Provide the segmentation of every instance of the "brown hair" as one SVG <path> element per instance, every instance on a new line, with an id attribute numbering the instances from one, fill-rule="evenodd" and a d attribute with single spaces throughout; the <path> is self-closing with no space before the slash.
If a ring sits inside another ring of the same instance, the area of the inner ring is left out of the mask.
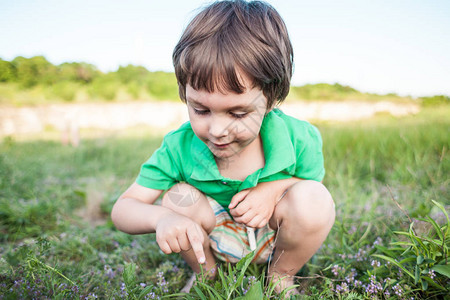
<path id="1" fill-rule="evenodd" d="M 293 65 L 293 51 L 286 27 L 281 17 L 275 9 L 267 3 L 260 1 L 229 0 L 215 2 L 203 9 L 187 26 L 173 52 L 173 62 L 179 87 L 180 98 L 186 102 L 185 92 L 187 83 L 197 90 L 228 92 L 242 93 L 246 91 L 238 72 L 241 72 L 251 80 L 254 87 L 260 88 L 268 101 L 267 107 L 271 108 L 276 102 L 281 103 L 286 97 L 289 91 Z"/>

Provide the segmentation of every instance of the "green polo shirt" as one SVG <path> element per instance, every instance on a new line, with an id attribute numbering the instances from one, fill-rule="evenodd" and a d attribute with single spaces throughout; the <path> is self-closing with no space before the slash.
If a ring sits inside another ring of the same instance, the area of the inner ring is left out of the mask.
<path id="1" fill-rule="evenodd" d="M 185 123 L 178 129 L 167 134 L 164 139 L 160 148 L 155 151 L 148 161 L 143 164 L 139 175 L 136 180 L 139 185 L 158 190 L 167 190 L 177 183 L 186 182 L 216 200 L 226 209 L 234 195 L 242 190 L 256 186 L 260 182 L 272 181 L 294 177 L 312 180 L 321 181 L 325 175 L 322 150 L 322 142 L 320 134 L 316 127 L 305 121 L 301 121 L 286 115 L 278 108 L 268 113 L 264 119 L 260 130 L 265 158 L 265 166 L 251 174 L 243 181 L 226 178 L 220 174 L 213 155 L 207 146 L 195 135 L 189 122 Z"/>

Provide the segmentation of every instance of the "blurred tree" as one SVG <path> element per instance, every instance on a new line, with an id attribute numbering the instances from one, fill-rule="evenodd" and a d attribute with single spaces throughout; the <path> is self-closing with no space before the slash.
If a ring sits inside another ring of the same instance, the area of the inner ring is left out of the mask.
<path id="1" fill-rule="evenodd" d="M 16 80 L 16 70 L 14 66 L 11 62 L 0 59 L 0 82 L 11 82 Z"/>
<path id="2" fill-rule="evenodd" d="M 121 83 L 118 78 L 117 73 L 113 72 L 108 73 L 100 75 L 93 80 L 90 84 L 88 88 L 88 92 L 91 97 L 95 97 L 100 98 L 107 100 L 114 100 L 121 85 Z"/>
<path id="3" fill-rule="evenodd" d="M 149 72 L 145 67 L 141 66 L 135 66 L 130 64 L 124 67 L 122 66 L 121 65 L 117 71 L 117 74 L 119 79 L 122 83 L 127 84 L 133 81 L 134 82 L 139 84 L 140 85 L 144 83 L 146 77 L 149 73 Z"/>
<path id="4" fill-rule="evenodd" d="M 84 63 L 73 62 L 71 63 L 63 63 L 58 66 L 61 81 L 62 80 L 67 80 L 80 82 L 87 83 L 91 82 L 95 77 L 101 74 L 96 67 L 90 64 Z"/>
<path id="5" fill-rule="evenodd" d="M 426 106 L 443 105 L 449 105 L 450 103 L 450 97 L 445 95 L 434 95 L 436 96 L 424 97 L 419 98 L 421 101 L 422 105 Z"/>
<path id="6" fill-rule="evenodd" d="M 73 81 L 66 80 L 64 81 L 59 81 L 49 87 L 49 90 L 51 98 L 57 97 L 58 98 L 67 102 L 69 102 L 74 101 L 78 91 L 80 90 L 81 84 L 77 82 Z"/>
<path id="7" fill-rule="evenodd" d="M 179 99 L 178 88 L 176 78 L 174 73 L 171 73 L 159 71 L 157 72 L 150 72 L 146 79 L 146 84 L 148 92 L 158 100 L 175 100 Z"/>
<path id="8" fill-rule="evenodd" d="M 51 84 L 57 81 L 58 75 L 58 68 L 46 60 L 43 56 L 37 56 L 29 58 L 25 58 L 21 56 L 14 58 L 12 63 L 16 69 L 17 79 L 24 87 L 31 87 L 39 83 L 46 84 Z"/>
<path id="9" fill-rule="evenodd" d="M 299 87 L 292 87 L 292 91 L 295 96 L 301 99 L 310 100 L 341 100 L 349 97 L 350 96 L 361 95 L 362 93 L 348 86 L 346 86 L 336 83 L 334 84 L 321 83 L 317 84 L 307 84 L 303 86 Z"/>

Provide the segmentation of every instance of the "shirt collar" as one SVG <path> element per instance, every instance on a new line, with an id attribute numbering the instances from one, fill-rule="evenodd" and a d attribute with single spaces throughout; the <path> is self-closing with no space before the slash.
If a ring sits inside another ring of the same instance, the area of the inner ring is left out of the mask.
<path id="1" fill-rule="evenodd" d="M 275 111 L 270 111 L 264 118 L 260 132 L 263 144 L 265 160 L 265 165 L 258 177 L 265 177 L 279 172 L 285 169 L 295 163 L 295 153 L 287 127 L 284 121 Z M 192 162 L 194 163 L 191 178 L 196 180 L 205 181 L 219 180 L 224 178 L 220 173 L 212 153 L 203 141 L 202 141 L 193 133 L 191 148 Z"/>
<path id="2" fill-rule="evenodd" d="M 198 138 L 195 134 L 193 134 L 191 147 L 191 151 L 193 166 L 193 170 L 190 178 L 201 181 L 206 181 L 217 180 L 223 178 L 220 173 L 212 153 L 205 143 Z"/>
<path id="3" fill-rule="evenodd" d="M 275 109 L 267 114 L 264 120 L 260 131 L 262 139 L 265 158 L 265 166 L 262 171 L 261 177 L 265 177 L 279 172 L 294 164 L 296 159 L 294 149 L 288 129 L 283 119 L 279 115 L 279 110 Z"/>

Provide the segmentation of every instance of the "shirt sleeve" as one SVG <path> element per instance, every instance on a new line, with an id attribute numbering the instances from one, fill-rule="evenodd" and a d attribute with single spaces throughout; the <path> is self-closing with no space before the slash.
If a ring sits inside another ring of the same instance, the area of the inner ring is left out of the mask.
<path id="1" fill-rule="evenodd" d="M 172 186 L 181 181 L 181 175 L 175 161 L 174 160 L 166 140 L 164 139 L 163 143 L 141 167 L 141 171 L 136 180 L 139 185 L 149 188 L 160 190 L 166 190 L 171 188 Z"/>
<path id="2" fill-rule="evenodd" d="M 322 150 L 322 139 L 320 133 L 316 127 L 310 124 L 307 129 L 301 138 L 301 141 L 297 153 L 297 160 L 296 165 L 295 176 L 299 178 L 318 181 L 322 181 L 325 175 L 324 160 Z"/>

